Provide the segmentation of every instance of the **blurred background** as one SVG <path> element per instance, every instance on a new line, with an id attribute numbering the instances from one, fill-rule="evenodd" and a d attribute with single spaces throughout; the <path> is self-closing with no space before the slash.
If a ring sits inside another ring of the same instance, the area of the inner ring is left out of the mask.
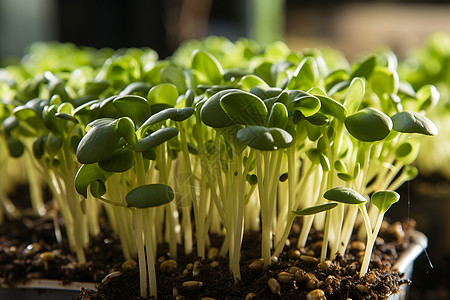
<path id="1" fill-rule="evenodd" d="M 232 40 L 242 37 L 252 38 L 264 45 L 277 40 L 282 40 L 292 49 L 300 49 L 308 47 L 328 46 L 339 50 L 351 61 L 363 53 L 384 46 L 391 48 L 401 59 L 414 48 L 421 47 L 431 33 L 438 31 L 450 33 L 450 2 L 446 0 L 401 0 L 339 1 L 321 0 L 309 1 L 297 0 L 133 0 L 124 1 L 116 0 L 0 0 L 0 65 L 16 60 L 24 54 L 31 43 L 38 41 L 52 41 L 71 42 L 80 46 L 90 46 L 98 48 L 149 47 L 157 51 L 162 59 L 168 56 L 185 40 L 214 35 L 225 36 Z M 450 182 L 439 175 L 432 174 L 405 184 L 400 191 L 403 201 L 391 209 L 388 217 L 393 221 L 400 221 L 410 217 L 417 221 L 417 228 L 429 237 L 428 255 L 422 254 L 416 262 L 410 299 L 450 299 L 448 284 L 450 280 Z"/>
<path id="2" fill-rule="evenodd" d="M 73 42 L 78 45 L 113 48 L 146 46 L 154 49 L 163 57 L 170 55 L 175 48 L 186 39 L 199 38 L 209 35 L 219 35 L 234 39 L 244 36 L 253 38 L 263 44 L 279 39 L 283 40 L 292 48 L 300 48 L 323 45 L 335 47 L 347 55 L 349 59 L 358 53 L 382 45 L 387 45 L 400 54 L 414 47 L 421 45 L 427 36 L 434 31 L 450 31 L 450 6 L 448 0 L 372 0 L 368 1 L 292 0 L 137 0 L 128 1 L 112 0 L 107 1 L 95 0 L 0 0 L 0 57 L 21 56 L 30 42 L 53 40 Z"/>

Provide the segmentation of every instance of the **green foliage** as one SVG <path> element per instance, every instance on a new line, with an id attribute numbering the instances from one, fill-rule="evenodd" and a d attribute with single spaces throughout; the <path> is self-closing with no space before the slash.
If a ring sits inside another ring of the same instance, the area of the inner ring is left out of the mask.
<path id="1" fill-rule="evenodd" d="M 174 193 L 172 189 L 168 186 L 163 184 L 149 184 L 140 186 L 130 191 L 126 196 L 126 200 L 128 207 L 145 208 L 159 206 L 171 202 L 174 198 Z"/>
<path id="2" fill-rule="evenodd" d="M 198 256 L 204 256 L 210 228 L 224 228 L 229 238 L 224 248 L 230 255 L 230 267 L 235 278 L 239 280 L 239 253 L 243 232 L 248 227 L 263 228 L 262 256 L 270 263 L 273 224 L 277 224 L 275 252 L 284 246 L 283 229 L 288 235 L 294 216 L 305 215 L 299 247 L 302 239 L 306 242 L 310 223 L 317 225 L 322 218 L 316 214 L 327 211 L 324 231 L 323 257 L 329 245 L 333 252 L 345 251 L 345 235 L 352 232 L 358 208 L 367 224 L 366 206 L 375 205 L 383 213 L 399 198 L 391 191 L 376 192 L 379 188 L 394 189 L 417 175 L 417 169 L 411 166 L 420 152 L 416 133 L 423 135 L 437 135 L 437 128 L 426 115 L 440 106 L 439 97 L 442 92 L 420 75 L 411 84 L 402 73 L 402 65 L 391 51 L 372 52 L 355 62 L 349 62 L 334 49 L 309 49 L 293 52 L 282 41 L 264 48 L 252 41 L 244 39 L 234 42 L 218 37 L 187 41 L 167 59 L 159 59 L 155 51 L 148 49 L 95 50 L 66 44 L 36 44 L 20 64 L 0 70 L 0 132 L 8 155 L 12 157 L 32 156 L 69 220 L 83 220 L 67 229 L 77 253 L 82 253 L 83 243 L 75 237 L 85 237 L 95 218 L 95 202 L 88 199 L 80 205 L 78 197 L 73 195 L 73 179 L 76 192 L 87 198 L 96 198 L 108 206 L 108 215 L 128 226 L 113 225 L 120 235 L 126 234 L 122 228 L 129 228 L 141 243 L 139 247 L 142 268 L 151 261 L 152 242 L 168 238 L 171 254 L 176 255 L 176 241 L 184 239 L 188 254 L 192 238 L 196 236 Z M 434 41 L 432 58 L 436 61 L 444 52 Z M 165 205 L 174 199 L 177 190 L 177 205 Z M 439 71 L 439 78 L 447 81 L 447 74 Z M 134 244 L 124 252 L 133 255 Z M 344 209 L 342 204 L 354 206 Z M 147 282 L 154 282 L 152 274 Z"/>

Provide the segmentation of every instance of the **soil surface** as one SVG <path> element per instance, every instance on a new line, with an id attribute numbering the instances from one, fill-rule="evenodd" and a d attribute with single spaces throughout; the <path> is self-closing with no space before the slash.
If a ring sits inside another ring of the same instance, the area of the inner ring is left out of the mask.
<path id="1" fill-rule="evenodd" d="M 273 263 L 267 268 L 263 268 L 260 259 L 260 233 L 254 232 L 245 234 L 241 254 L 241 281 L 235 283 L 228 267 L 228 259 L 216 256 L 223 240 L 221 236 L 210 236 L 211 247 L 206 258 L 199 258 L 192 255 L 184 255 L 180 244 L 177 261 L 173 261 L 168 254 L 168 246 L 164 244 L 159 246 L 157 257 L 157 271 L 158 299 L 286 299 L 306 299 L 308 293 L 315 293 L 315 299 L 320 299 L 321 293 L 328 299 L 384 299 L 410 281 L 391 267 L 401 252 L 408 248 L 414 237 L 410 235 L 415 226 L 415 222 L 410 220 L 389 225 L 384 222 L 375 246 L 369 272 L 360 279 L 359 271 L 364 250 L 364 243 L 359 242 L 353 237 L 348 250 L 344 257 L 340 256 L 333 260 L 320 263 L 317 258 L 320 254 L 322 233 L 314 231 L 310 234 L 307 247 L 302 249 L 296 247 L 300 224 L 294 224 L 289 240 L 277 263 Z M 60 245 L 56 242 L 52 217 L 41 218 L 25 217 L 20 220 L 6 220 L 0 227 L 0 277 L 5 279 L 5 284 L 9 285 L 35 278 L 58 279 L 68 283 L 72 281 L 93 282 L 99 283 L 97 291 L 83 289 L 76 299 L 139 299 L 139 279 L 137 263 L 133 261 L 124 262 L 118 237 L 102 222 L 103 228 L 100 235 L 92 238 L 92 244 L 86 252 L 87 264 L 78 264 L 75 255 L 70 252 L 66 239 Z"/>
<path id="2" fill-rule="evenodd" d="M 314 289 L 321 289 L 328 299 L 382 299 L 398 289 L 399 285 L 408 284 L 409 280 L 390 268 L 400 252 L 407 248 L 411 239 L 407 233 L 414 227 L 414 222 L 403 222 L 402 227 L 396 226 L 384 227 L 376 244 L 371 265 L 372 271 L 362 278 L 359 277 L 360 260 L 363 253 L 363 244 L 354 241 L 345 257 L 338 257 L 332 262 L 328 262 L 318 265 L 322 236 L 321 232 L 312 232 L 306 249 L 298 249 L 293 246 L 286 246 L 278 262 L 265 269 L 261 265 L 258 260 L 260 256 L 260 234 L 256 232 L 246 234 L 243 243 L 241 262 L 241 270 L 242 280 L 235 285 L 232 275 L 229 271 L 227 259 L 217 257 L 215 249 L 220 248 L 222 237 L 212 236 L 209 257 L 204 259 L 182 255 L 181 246 L 175 268 L 160 267 L 174 264 L 163 262 L 171 259 L 167 254 L 167 245 L 160 245 L 158 253 L 157 274 L 159 299 L 199 299 L 205 298 L 226 299 L 301 299 Z M 0 275 L 11 285 L 34 278 L 60 279 L 66 282 L 76 281 L 99 282 L 98 291 L 82 290 L 77 299 L 139 299 L 139 282 L 137 265 L 129 262 L 124 264 L 118 238 L 106 227 L 100 235 L 92 239 L 92 245 L 86 253 L 88 264 L 78 264 L 75 257 L 69 250 L 66 241 L 61 245 L 57 245 L 54 235 L 52 219 L 46 218 L 33 219 L 29 217 L 19 221 L 9 220 L 0 226 Z M 289 240 L 291 245 L 295 245 L 299 226 L 297 223 Z M 44 263 L 43 256 L 53 253 L 53 259 Z M 182 284 L 188 281 L 193 281 L 191 288 Z M 109 273 L 115 274 L 104 279 Z"/>

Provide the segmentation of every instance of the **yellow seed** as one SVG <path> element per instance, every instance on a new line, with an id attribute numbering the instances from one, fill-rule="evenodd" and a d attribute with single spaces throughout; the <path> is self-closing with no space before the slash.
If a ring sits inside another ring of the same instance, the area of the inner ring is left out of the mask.
<path id="1" fill-rule="evenodd" d="M 249 268 L 253 270 L 262 270 L 264 266 L 264 259 L 260 258 L 259 259 L 255 259 L 251 264 L 250 262 Z"/>
<path id="2" fill-rule="evenodd" d="M 304 270 L 300 269 L 298 269 L 294 275 L 294 277 L 296 281 L 296 282 L 300 283 L 308 280 L 308 278 L 306 276 L 306 272 Z"/>
<path id="3" fill-rule="evenodd" d="M 163 273 L 172 273 L 175 269 L 176 271 L 177 266 L 177 262 L 174 260 L 166 260 L 161 263 L 160 268 Z"/>
<path id="4" fill-rule="evenodd" d="M 319 259 L 315 257 L 307 255 L 302 255 L 300 258 L 302 261 L 308 263 L 313 264 L 317 264 L 319 263 Z"/>
<path id="5" fill-rule="evenodd" d="M 135 260 L 131 259 L 128 260 L 123 263 L 122 263 L 121 267 L 125 270 L 131 270 L 136 268 L 137 266 L 137 262 Z"/>
<path id="6" fill-rule="evenodd" d="M 281 294 L 281 288 L 280 284 L 276 279 L 272 278 L 271 277 L 268 281 L 268 284 L 269 288 L 274 295 L 276 295 L 280 296 Z"/>
<path id="7" fill-rule="evenodd" d="M 315 251 L 313 249 L 309 249 L 305 254 L 309 256 L 314 256 L 315 255 Z"/>
<path id="8" fill-rule="evenodd" d="M 326 300 L 326 297 L 324 291 L 320 289 L 315 289 L 308 293 L 306 297 L 307 300 Z"/>
<path id="9" fill-rule="evenodd" d="M 294 275 L 292 273 L 284 272 L 280 272 L 278 275 L 278 281 L 284 284 L 286 284 L 290 283 L 293 279 Z"/>
<path id="10" fill-rule="evenodd" d="M 350 245 L 351 249 L 359 251 L 364 251 L 366 247 L 365 243 L 361 241 L 352 241 Z"/>
<path id="11" fill-rule="evenodd" d="M 296 260 L 300 258 L 301 254 L 300 250 L 296 249 L 291 249 L 288 253 L 288 257 L 291 259 Z"/>
<path id="12" fill-rule="evenodd" d="M 25 255 L 30 256 L 35 254 L 41 250 L 41 245 L 38 243 L 31 243 L 33 244 L 29 244 L 23 252 Z"/>
<path id="13" fill-rule="evenodd" d="M 52 252 L 47 252 L 49 251 L 41 253 L 40 252 L 39 258 L 41 262 L 46 262 L 53 261 L 56 257 L 56 255 Z"/>
<path id="14" fill-rule="evenodd" d="M 182 283 L 181 288 L 185 291 L 191 291 L 201 289 L 203 286 L 203 282 L 199 281 L 187 281 Z"/>
<path id="15" fill-rule="evenodd" d="M 245 298 L 245 300 L 252 300 L 256 299 L 256 294 L 254 293 L 248 293 Z"/>
<path id="16" fill-rule="evenodd" d="M 357 284 L 356 287 L 358 290 L 359 291 L 363 293 L 367 293 L 369 289 L 368 288 L 367 286 L 361 284 Z"/>
<path id="17" fill-rule="evenodd" d="M 317 266 L 317 268 L 325 272 L 329 271 L 333 267 L 333 263 L 329 260 L 324 260 L 326 261 L 320 262 Z"/>
<path id="18" fill-rule="evenodd" d="M 311 273 L 306 273 L 306 275 L 305 275 L 307 279 L 306 287 L 309 289 L 316 289 L 318 286 L 319 281 L 315 275 Z"/>

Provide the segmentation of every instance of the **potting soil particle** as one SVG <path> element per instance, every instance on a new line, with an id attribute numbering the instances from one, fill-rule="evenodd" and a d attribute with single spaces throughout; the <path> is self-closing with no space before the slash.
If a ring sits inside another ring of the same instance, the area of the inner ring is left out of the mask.
<path id="1" fill-rule="evenodd" d="M 383 226 L 372 256 L 371 271 L 360 279 L 359 272 L 364 243 L 353 240 L 345 257 L 340 256 L 333 260 L 319 263 L 317 258 L 320 253 L 322 233 L 313 231 L 310 235 L 307 248 L 298 250 L 295 246 L 299 224 L 295 224 L 289 240 L 277 263 L 264 268 L 260 256 L 260 233 L 254 232 L 245 235 L 241 255 L 241 280 L 235 283 L 228 267 L 228 259 L 216 257 L 222 241 L 221 236 L 211 236 L 211 249 L 206 259 L 183 255 L 183 249 L 180 244 L 177 261 L 173 261 L 167 253 L 168 245 L 160 245 L 158 252 L 157 273 L 158 299 L 305 299 L 308 293 L 315 294 L 317 299 L 324 295 L 328 299 L 384 299 L 397 290 L 401 284 L 408 284 L 409 280 L 393 270 L 391 266 L 403 250 L 407 248 L 411 240 L 409 233 L 415 227 L 412 220 L 391 226 Z M 54 237 L 53 222 L 50 218 L 26 218 L 20 221 L 8 220 L 0 227 L 0 275 L 10 285 L 33 278 L 59 279 L 66 282 L 75 281 L 99 282 L 98 291 L 82 290 L 76 299 L 139 299 L 139 274 L 136 263 L 124 262 L 118 237 L 108 228 L 104 228 L 99 236 L 95 237 L 86 253 L 88 262 L 84 264 L 77 264 L 75 255 L 69 251 L 66 240 L 59 246 Z M 48 262 L 44 262 L 45 255 L 51 258 Z M 104 279 L 109 273 L 113 274 Z"/>

